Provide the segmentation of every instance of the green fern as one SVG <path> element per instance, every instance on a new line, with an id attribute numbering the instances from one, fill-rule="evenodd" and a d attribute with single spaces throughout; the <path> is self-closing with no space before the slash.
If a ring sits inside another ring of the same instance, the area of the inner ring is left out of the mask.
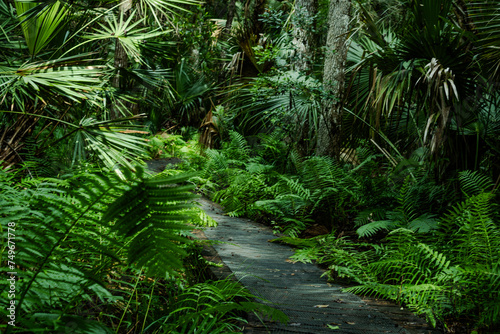
<path id="1" fill-rule="evenodd" d="M 215 200 L 221 203 L 231 216 L 237 216 L 246 215 L 251 217 L 256 213 L 254 203 L 260 198 L 270 198 L 272 194 L 272 188 L 268 186 L 266 175 L 262 173 L 251 173 L 244 170 L 237 170 L 238 175 L 233 177 L 231 184 L 226 188 L 219 191 L 214 195 L 214 200 Z"/>
<path id="2" fill-rule="evenodd" d="M 413 231 L 405 229 L 397 229 L 389 234 L 386 247 L 370 252 L 366 255 L 372 260 L 363 268 L 359 268 L 364 271 L 364 276 L 356 275 L 357 280 L 362 285 L 346 289 L 351 292 L 373 295 L 394 300 L 407 306 L 418 314 L 424 314 L 432 324 L 436 324 L 436 315 L 444 313 L 435 309 L 443 306 L 443 300 L 449 302 L 448 289 L 448 282 L 442 279 L 448 277 L 446 273 L 450 266 L 450 261 L 443 254 L 431 249 L 428 245 L 418 242 Z M 374 259 L 375 254 L 380 255 L 379 259 Z M 359 277 L 366 277 L 361 281 Z"/>
<path id="3" fill-rule="evenodd" d="M 487 192 L 493 189 L 494 184 L 489 177 L 482 175 L 476 171 L 464 171 L 459 173 L 459 179 L 462 192 L 468 197 L 474 196 L 484 192 Z"/>
<path id="4" fill-rule="evenodd" d="M 224 146 L 224 151 L 231 160 L 247 161 L 249 159 L 251 150 L 244 136 L 240 133 L 233 131 L 229 132 L 230 139 L 229 143 Z"/>
<path id="5" fill-rule="evenodd" d="M 160 176 L 145 180 L 139 172 L 139 180 L 133 183 L 129 183 L 126 191 L 109 206 L 102 218 L 103 223 L 112 223 L 111 232 L 128 239 L 128 264 L 135 264 L 137 268 L 145 267 L 151 275 L 160 275 L 178 268 L 182 267 L 182 258 L 186 253 L 176 243 L 184 244 L 189 241 L 175 232 L 191 230 L 183 223 L 196 216 L 190 201 L 196 197 L 190 192 L 194 186 L 176 186 L 176 184 L 187 180 L 191 175 L 179 175 L 167 177 Z M 132 179 L 132 175 L 126 175 L 128 180 Z"/>
<path id="6" fill-rule="evenodd" d="M 196 214 L 189 202 L 194 196 L 189 191 L 192 187 L 176 186 L 189 176 L 162 177 L 147 179 L 139 166 L 135 175 L 128 171 L 123 171 L 126 181 L 111 173 L 105 176 L 96 174 L 83 174 L 64 180 L 47 179 L 42 181 L 30 181 L 16 185 L 0 172 L 3 191 L 0 197 L 0 223 L 2 227 L 3 243 L 2 251 L 6 246 L 8 228 L 15 225 L 16 245 L 15 260 L 7 258 L 9 254 L 4 251 L 1 260 L 15 262 L 15 268 L 2 267 L 2 272 L 16 271 L 19 278 L 17 282 L 16 304 L 18 324 L 28 331 L 34 331 L 46 326 L 53 331 L 64 325 L 62 319 L 73 314 L 70 306 L 90 295 L 104 301 L 113 298 L 103 281 L 104 274 L 125 258 L 128 263 L 138 268 L 145 267 L 150 274 L 164 274 L 181 268 L 180 257 L 184 255 L 183 245 L 190 242 L 179 233 L 188 229 L 182 222 Z M 8 285 L 2 281 L 0 288 L 2 315 L 6 316 Z M 98 327 L 105 331 L 103 326 L 96 323 Z"/>
<path id="7" fill-rule="evenodd" d="M 494 195 L 490 193 L 482 193 L 471 197 L 465 201 L 453 207 L 448 214 L 444 216 L 440 223 L 442 232 L 440 236 L 452 254 L 461 260 L 461 262 L 467 265 L 482 264 L 491 268 L 495 265 L 500 262 L 500 231 L 498 223 L 493 221 L 493 213 L 491 201 Z"/>
<path id="8" fill-rule="evenodd" d="M 368 223 L 360 227 L 356 230 L 356 232 L 360 238 L 371 237 L 377 233 L 383 230 L 384 231 L 388 231 L 393 230 L 399 226 L 398 222 L 396 222 L 392 220 L 378 220 L 380 221 L 376 221 Z"/>
<path id="9" fill-rule="evenodd" d="M 354 248 L 356 244 L 340 244 L 340 248 L 324 244 L 319 251 L 325 255 L 320 261 L 327 264 L 332 271 L 331 275 L 347 276 L 361 284 L 346 290 L 356 293 L 370 294 L 394 300 L 405 305 L 417 314 L 425 315 L 429 322 L 435 326 L 439 322 L 446 325 L 448 320 L 466 317 L 470 320 L 471 327 L 482 328 L 493 328 L 499 323 L 500 285 L 499 269 L 500 257 L 500 232 L 498 222 L 494 221 L 492 199 L 494 195 L 490 193 L 480 193 L 455 206 L 439 221 L 438 230 L 433 230 L 433 239 L 424 238 L 413 228 L 398 228 L 388 233 L 383 245 L 377 246 L 373 245 L 367 250 L 361 252 Z M 384 222 L 373 222 L 371 228 L 365 228 L 364 233 L 371 229 L 375 230 L 375 226 Z M 399 212 L 400 220 L 405 217 Z"/>
<path id="10" fill-rule="evenodd" d="M 380 207 L 382 208 L 368 209 L 364 210 L 358 213 L 358 214 L 355 220 L 355 226 L 359 227 L 367 224 L 374 221 L 382 220 L 386 217 L 387 209 Z"/>
<path id="11" fill-rule="evenodd" d="M 420 188 L 418 184 L 414 185 L 410 177 L 407 177 L 400 190 L 396 199 L 398 206 L 392 211 L 386 211 L 384 219 L 373 221 L 366 217 L 373 217 L 373 213 L 378 213 L 378 217 L 380 217 L 381 210 L 368 210 L 364 212 L 362 216 L 357 219 L 357 224 L 361 225 L 356 231 L 360 238 L 371 237 L 382 231 L 389 232 L 398 228 L 406 228 L 421 233 L 428 233 L 438 228 L 438 222 L 433 214 L 427 213 L 417 215 L 421 205 Z"/>
<path id="12" fill-rule="evenodd" d="M 268 316 L 272 320 L 276 321 L 287 322 L 287 318 L 285 314 L 266 305 L 253 301 L 256 297 L 251 294 L 242 285 L 230 278 L 222 281 L 200 283 L 188 288 L 176 297 L 176 301 L 170 306 L 168 315 L 158 321 L 150 327 L 160 327 L 164 332 L 169 333 L 175 332 L 184 334 L 193 333 L 203 333 L 207 334 L 236 332 L 247 321 L 241 316 L 242 312 L 254 312 Z"/>

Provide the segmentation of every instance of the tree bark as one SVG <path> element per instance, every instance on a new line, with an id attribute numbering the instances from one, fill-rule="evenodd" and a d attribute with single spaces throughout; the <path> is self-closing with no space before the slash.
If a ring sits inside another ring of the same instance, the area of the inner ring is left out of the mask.
<path id="1" fill-rule="evenodd" d="M 316 40 L 314 16 L 317 14 L 318 8 L 317 0 L 296 0 L 295 5 L 295 24 L 293 30 L 293 39 L 292 43 L 295 49 L 295 61 L 293 65 L 295 70 L 302 72 L 309 73 L 312 69 L 314 61 L 314 52 L 316 44 Z"/>
<path id="2" fill-rule="evenodd" d="M 325 98 L 323 109 L 320 118 L 316 151 L 316 155 L 338 156 L 340 153 L 340 129 L 342 114 L 342 106 L 341 102 L 343 93 L 345 76 L 345 65 L 348 47 L 347 42 L 350 18 L 351 0 L 330 0 L 328 19 L 328 29 L 323 77 L 323 82 L 326 89 L 331 97 Z"/>
<path id="3" fill-rule="evenodd" d="M 123 84 L 123 74 L 124 70 L 128 65 L 128 57 L 125 51 L 118 38 L 116 38 L 115 45 L 114 66 L 117 72 L 116 73 L 112 80 L 112 86 L 117 89 L 122 88 Z M 110 109 L 110 119 L 116 119 L 122 117 L 120 110 L 120 106 L 121 107 L 125 106 L 125 102 L 116 97 L 115 102 Z M 123 21 L 127 20 L 128 16 L 130 15 L 130 11 L 132 7 L 132 0 L 126 0 L 121 3 L 119 7 L 119 11 L 120 15 L 123 15 Z"/>
<path id="4" fill-rule="evenodd" d="M 253 33 L 257 35 L 261 32 L 263 27 L 263 23 L 259 19 L 265 11 L 266 0 L 247 0 L 245 4 L 244 11 L 245 18 L 248 29 Z"/>
<path id="5" fill-rule="evenodd" d="M 228 7 L 228 11 L 225 29 L 225 33 L 228 34 L 230 33 L 232 27 L 232 23 L 234 19 L 236 6 L 236 0 L 231 0 L 231 1 Z"/>

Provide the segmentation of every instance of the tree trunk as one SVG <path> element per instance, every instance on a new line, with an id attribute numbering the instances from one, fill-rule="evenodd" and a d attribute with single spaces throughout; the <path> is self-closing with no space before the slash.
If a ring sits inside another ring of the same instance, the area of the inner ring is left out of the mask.
<path id="1" fill-rule="evenodd" d="M 324 102 L 323 111 L 320 117 L 316 153 L 318 155 L 338 156 L 340 152 L 340 126 L 342 115 L 342 107 L 341 103 L 345 77 L 345 65 L 348 47 L 346 42 L 349 28 L 351 0 L 331 0 L 329 9 L 328 20 L 328 29 L 323 78 L 323 82 L 326 90 L 331 94 L 332 98 L 326 98 Z"/>
<path id="2" fill-rule="evenodd" d="M 112 86 L 117 89 L 123 88 L 124 83 L 123 76 L 124 69 L 128 66 L 128 57 L 125 51 L 118 38 L 116 38 L 115 45 L 114 66 L 117 72 L 116 73 L 112 80 Z M 118 98 L 115 98 L 115 103 L 111 106 L 110 111 L 110 119 L 116 119 L 122 117 L 121 111 L 119 110 L 125 106 L 125 102 Z M 132 7 L 132 0 L 126 0 L 121 3 L 119 9 L 120 15 L 123 15 L 123 21 L 127 20 L 128 16 L 130 15 L 130 11 Z"/>
<path id="3" fill-rule="evenodd" d="M 225 29 L 225 33 L 227 36 L 230 32 L 232 27 L 232 23 L 234 19 L 236 7 L 236 0 L 231 0 L 231 1 L 228 7 L 228 11 Z"/>
<path id="4" fill-rule="evenodd" d="M 314 61 L 314 53 L 316 42 L 315 44 L 316 38 L 314 16 L 317 14 L 318 8 L 317 0 L 296 0 L 295 7 L 295 16 L 293 32 L 293 39 L 292 43 L 295 48 L 295 53 L 294 70 L 302 72 L 309 73 L 312 69 Z"/>
<path id="5" fill-rule="evenodd" d="M 247 0 L 244 7 L 244 12 L 246 24 L 248 29 L 254 34 L 258 36 L 262 30 L 263 26 L 263 22 L 259 20 L 264 12 L 265 12 L 265 8 L 266 0 Z"/>

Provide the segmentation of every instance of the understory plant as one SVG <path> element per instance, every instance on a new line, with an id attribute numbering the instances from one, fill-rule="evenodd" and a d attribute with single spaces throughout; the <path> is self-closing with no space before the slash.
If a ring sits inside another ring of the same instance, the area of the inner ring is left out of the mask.
<path id="1" fill-rule="evenodd" d="M 18 327 L 8 326 L 7 332 L 18 329 L 55 331 L 64 329 L 70 318 L 78 317 L 89 318 L 83 314 L 75 314 L 72 305 L 82 300 L 99 300 L 110 304 L 116 301 L 104 280 L 108 273 L 126 265 L 141 271 L 146 275 L 171 275 L 181 268 L 185 245 L 191 243 L 185 236 L 190 229 L 185 222 L 196 218 L 195 210 L 190 202 L 193 198 L 189 186 L 174 186 L 184 180 L 186 176 L 148 177 L 141 166 L 137 166 L 135 173 L 125 169 L 120 173 L 123 179 L 115 173 L 81 173 L 60 179 L 27 179 L 15 184 L 11 175 L 1 171 L 2 193 L 0 199 L 0 221 L 2 228 L 2 272 L 14 272 L 16 289 L 14 298 L 8 298 L 9 286 L 4 280 L 1 286 L 3 318 L 6 319 L 9 300 L 15 300 L 15 322 Z M 103 324 L 87 321 L 89 325 L 106 331 Z"/>
<path id="2" fill-rule="evenodd" d="M 372 171 L 378 164 L 379 156 L 368 150 L 360 151 L 359 157 L 362 162 L 355 166 L 350 163 L 343 163 L 328 157 L 301 157 L 296 150 L 283 143 L 287 135 L 279 131 L 260 135 L 249 144 L 246 138 L 234 131 L 229 131 L 229 140 L 218 150 L 209 148 L 204 152 L 207 158 L 201 174 L 190 180 L 198 185 L 199 190 L 224 206 L 229 215 L 236 216 L 244 215 L 255 218 L 261 218 L 274 225 L 277 231 L 290 235 L 298 235 L 314 222 L 318 222 L 329 229 L 344 230 L 351 230 L 357 208 L 375 204 L 375 199 L 383 198 L 385 189 L 388 185 L 384 178 L 377 175 L 373 176 Z M 368 192 L 373 196 L 363 196 Z"/>
<path id="3" fill-rule="evenodd" d="M 194 242 L 187 237 L 191 228 L 186 222 L 201 223 L 199 210 L 190 203 L 195 196 L 189 191 L 194 187 L 182 184 L 190 175 L 177 175 L 169 176 L 165 173 L 152 177 L 146 174 L 141 166 L 136 166 L 136 173 L 124 169 L 120 174 L 100 171 L 81 172 L 58 179 L 24 179 L 19 182 L 16 173 L 0 172 L 2 191 L 0 198 L 1 250 L 2 272 L 13 280 L 3 280 L 0 286 L 3 329 L 7 332 L 29 331 L 46 332 L 71 331 L 75 333 L 105 333 L 124 328 L 136 330 L 155 319 L 147 318 L 159 313 L 151 311 L 151 303 L 170 300 L 173 294 L 171 282 L 179 282 L 184 260 Z M 136 303 L 133 310 L 131 300 L 139 296 L 149 303 Z M 133 314 L 144 317 L 143 322 L 133 320 Z M 143 293 L 146 288 L 150 293 Z"/>
<path id="4" fill-rule="evenodd" d="M 245 138 L 239 133 L 232 131 L 229 134 L 230 138 L 229 142 L 224 144 L 221 150 L 210 149 L 204 150 L 207 160 L 199 177 L 193 178 L 192 181 L 198 184 L 200 190 L 210 197 L 224 205 L 230 216 L 236 216 L 246 215 L 251 216 L 255 216 L 256 212 L 254 203 L 261 198 L 269 198 L 273 195 L 271 186 L 274 182 L 275 174 L 275 166 L 269 164 L 257 153 L 253 151 Z"/>
<path id="5" fill-rule="evenodd" d="M 213 222 L 194 204 L 193 185 L 186 185 L 186 180 L 193 175 L 173 170 L 163 172 L 154 176 L 149 175 L 141 165 L 134 170 L 122 169 L 120 173 L 91 169 L 79 171 L 59 178 L 19 179 L 22 172 L 0 170 L 0 216 L 2 276 L 12 279 L 0 282 L 2 327 L 5 332 L 36 332 L 109 333 L 150 331 L 156 333 L 212 333 L 238 329 L 243 323 L 240 314 L 244 312 L 261 312 L 280 320 L 286 319 L 283 314 L 253 301 L 254 297 L 234 281 L 208 282 L 201 272 L 207 265 L 190 233 L 194 226 L 213 226 Z M 200 303 L 192 309 L 189 303 L 195 300 Z M 197 310 L 197 320 L 192 311 Z"/>
<path id="6" fill-rule="evenodd" d="M 315 259 L 329 266 L 329 278 L 347 277 L 359 284 L 344 290 L 351 292 L 376 296 L 393 300 L 424 317 L 434 326 L 440 325 L 450 332 L 467 332 L 479 329 L 494 329 L 500 323 L 500 227 L 494 193 L 486 190 L 492 188 L 492 182 L 476 173 L 465 172 L 460 175 L 461 186 L 465 199 L 451 207 L 446 214 L 435 220 L 428 217 L 424 219 L 420 217 L 410 221 L 400 220 L 397 215 L 388 215 L 398 220 L 388 222 L 384 227 L 389 231 L 381 243 L 367 243 L 353 242 L 345 238 L 336 239 L 332 236 L 315 239 L 308 247 L 298 251 L 294 256 L 295 260 L 308 261 Z M 374 222 L 365 229 L 357 231 L 363 236 L 377 230 L 376 226 L 381 226 L 380 222 Z M 400 203 L 400 208 L 404 208 L 404 203 Z M 403 214 L 399 208 L 396 213 Z M 403 185 L 403 193 L 407 191 Z"/>
<path id="7" fill-rule="evenodd" d="M 167 310 L 166 315 L 153 323 L 147 329 L 161 328 L 161 333 L 183 333 L 188 334 L 193 333 L 231 333 L 239 331 L 242 324 L 246 324 L 245 313 L 254 311 L 260 314 L 265 313 L 271 320 L 286 322 L 287 318 L 282 312 L 255 301 L 256 297 L 238 282 L 231 277 L 221 281 L 209 281 L 191 286 L 181 292 Z"/>

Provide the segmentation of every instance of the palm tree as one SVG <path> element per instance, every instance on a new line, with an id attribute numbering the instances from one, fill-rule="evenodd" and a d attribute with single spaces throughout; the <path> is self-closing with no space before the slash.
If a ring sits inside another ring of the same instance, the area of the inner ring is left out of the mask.
<path id="1" fill-rule="evenodd" d="M 28 137 L 35 138 L 39 151 L 47 148 L 51 143 L 72 142 L 71 162 L 75 162 L 91 154 L 110 168 L 117 162 L 125 164 L 143 151 L 144 141 L 135 135 L 146 131 L 129 126 L 143 115 L 131 116 L 123 111 L 123 118 L 109 120 L 110 105 L 118 101 L 134 101 L 138 95 L 169 88 L 164 70 L 141 56 L 147 45 L 145 41 L 163 38 L 168 31 L 159 26 L 166 15 L 178 10 L 187 10 L 181 6 L 196 4 L 196 0 L 169 0 L 155 1 L 143 0 L 138 5 L 141 10 L 141 16 L 132 13 L 128 18 L 116 14 L 119 5 L 111 3 L 111 8 L 92 8 L 83 3 L 55 1 L 41 3 L 28 1 L 14 1 L 15 8 L 3 0 L 0 3 L 0 20 L 2 27 L 0 69 L 0 159 L 4 165 L 11 165 L 22 161 L 22 152 Z M 112 85 L 116 72 L 113 62 L 116 42 L 121 47 L 129 60 L 129 66 L 120 69 L 127 79 L 126 89 L 118 89 Z M 158 24 L 151 29 L 149 19 Z"/>
<path id="2" fill-rule="evenodd" d="M 492 94 L 497 95 L 495 90 L 487 89 L 488 85 L 483 73 L 482 51 L 471 47 L 477 45 L 484 45 L 493 41 L 490 36 L 489 42 L 481 34 L 486 33 L 485 29 L 478 29 L 480 39 L 458 24 L 453 10 L 454 0 L 414 0 L 406 3 L 408 15 L 407 29 L 394 30 L 390 24 L 382 19 L 377 21 L 376 14 L 360 4 L 358 13 L 364 24 L 358 32 L 349 54 L 351 80 L 349 85 L 350 93 L 348 108 L 357 120 L 369 125 L 366 129 L 374 141 L 385 140 L 392 143 L 398 143 L 399 150 L 393 145 L 387 149 L 408 158 L 416 152 L 432 165 L 438 179 L 456 169 L 460 170 L 477 168 L 481 160 L 480 133 L 473 129 L 483 117 L 481 109 L 489 109 Z M 481 4 L 483 12 L 486 5 L 487 1 Z M 471 15 L 472 22 L 478 19 Z"/>

